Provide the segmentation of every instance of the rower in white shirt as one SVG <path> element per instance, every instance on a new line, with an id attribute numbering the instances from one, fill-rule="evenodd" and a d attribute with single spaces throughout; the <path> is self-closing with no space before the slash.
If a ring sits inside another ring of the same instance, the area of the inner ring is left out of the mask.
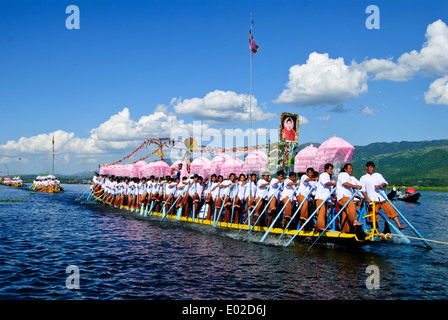
<path id="1" fill-rule="evenodd" d="M 236 183 L 236 177 L 234 173 L 229 174 L 229 179 L 222 181 L 218 188 L 220 188 L 218 199 L 217 198 L 215 209 L 221 210 L 221 207 L 224 206 L 223 210 L 225 211 L 224 218 L 224 222 L 230 222 L 231 213 L 231 209 L 234 192 L 236 193 L 235 185 Z"/>
<path id="2" fill-rule="evenodd" d="M 354 200 L 347 204 L 348 201 L 352 196 L 354 192 L 354 189 L 360 189 L 362 188 L 360 184 L 356 184 L 354 180 L 352 179 L 353 167 L 350 163 L 346 163 L 338 177 L 337 183 L 336 194 L 337 201 L 341 208 L 345 205 L 347 205 L 341 214 L 341 223 L 342 233 L 347 233 L 351 231 L 352 227 L 356 227 L 358 225 L 363 225 L 356 218 L 356 206 Z"/>
<path id="3" fill-rule="evenodd" d="M 285 179 L 284 184 L 284 186 L 280 196 L 280 200 L 282 204 L 282 208 L 283 206 L 285 207 L 284 212 L 284 217 L 283 228 L 284 228 L 291 218 L 292 214 L 292 205 L 295 200 L 295 192 L 296 188 L 300 185 L 300 182 L 296 182 L 296 175 L 293 171 L 289 174 L 289 178 Z"/>
<path id="4" fill-rule="evenodd" d="M 257 183 L 256 174 L 253 173 L 248 176 L 248 181 L 246 184 L 246 189 L 245 200 L 247 205 L 247 209 L 248 213 L 250 209 L 252 211 L 255 205 L 254 201 L 255 201 L 257 190 Z"/>
<path id="5" fill-rule="evenodd" d="M 296 196 L 299 206 L 304 202 L 300 210 L 300 220 L 305 221 L 308 219 L 308 204 L 311 196 L 310 192 L 311 188 L 316 189 L 315 186 L 319 178 L 315 176 L 315 172 L 313 168 L 307 168 L 306 174 L 302 175 L 300 181 L 300 185 L 297 191 L 297 196 Z"/>
<path id="6" fill-rule="evenodd" d="M 264 209 L 267 204 L 268 200 L 268 192 L 270 188 L 270 181 L 269 183 L 270 174 L 267 170 L 262 174 L 262 178 L 257 181 L 257 189 L 255 203 L 256 206 L 253 215 L 253 220 L 250 222 L 254 223 L 258 219 L 260 212 Z M 263 226 L 265 225 L 265 219 L 260 219 L 258 225 Z"/>
<path id="7" fill-rule="evenodd" d="M 373 201 L 375 201 L 375 212 L 376 220 L 379 221 L 378 213 L 379 209 L 383 209 L 390 219 L 394 220 L 400 230 L 405 228 L 405 226 L 402 226 L 398 218 L 398 215 L 391 204 L 386 200 L 380 192 L 381 190 L 384 194 L 384 189 L 388 184 L 382 175 L 374 172 L 375 166 L 373 162 L 370 161 L 366 163 L 366 174 L 360 178 L 360 183 L 362 187 L 361 192 L 366 200 L 369 204 Z M 372 209 L 373 208 L 369 207 L 369 212 L 372 213 Z M 372 223 L 372 217 L 370 217 L 371 221 Z"/>
<path id="8" fill-rule="evenodd" d="M 277 172 L 276 178 L 272 178 L 270 182 L 270 188 L 268 192 L 268 198 L 269 198 L 268 202 L 270 202 L 268 210 L 268 220 L 267 224 L 270 225 L 275 217 L 277 212 L 277 205 L 279 202 L 280 194 L 283 188 L 284 178 L 284 172 L 282 171 L 278 171 L 280 172 Z"/>
<path id="9" fill-rule="evenodd" d="M 331 180 L 331 176 L 333 172 L 333 166 L 331 163 L 327 163 L 324 167 L 325 172 L 320 174 L 316 190 L 316 196 L 315 194 L 316 204 L 316 208 L 318 207 L 327 199 L 331 192 L 332 187 L 337 185 Z M 315 226 L 315 231 L 322 231 L 326 228 L 325 224 L 326 220 L 326 215 L 328 207 L 328 200 L 320 208 L 318 212 L 317 222 Z"/>

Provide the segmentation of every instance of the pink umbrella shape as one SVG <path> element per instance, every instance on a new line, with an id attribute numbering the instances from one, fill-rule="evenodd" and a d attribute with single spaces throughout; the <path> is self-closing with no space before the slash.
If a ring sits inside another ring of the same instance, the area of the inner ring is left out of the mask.
<path id="1" fill-rule="evenodd" d="M 146 167 L 147 163 L 145 161 L 141 160 L 142 161 L 139 161 L 134 164 L 133 165 L 133 170 L 135 177 L 142 179 L 141 178 L 143 177 L 142 172 L 141 172 L 144 167 Z"/>
<path id="2" fill-rule="evenodd" d="M 213 158 L 209 164 L 205 165 L 203 169 L 205 173 L 206 176 L 209 176 L 213 174 L 220 175 L 221 173 L 221 166 L 226 160 L 226 159 L 223 154 L 218 154 Z"/>
<path id="3" fill-rule="evenodd" d="M 313 167 L 315 164 L 315 157 L 318 150 L 319 149 L 315 147 L 311 144 L 303 149 L 295 156 L 294 171 L 297 172 L 305 172 L 309 168 L 318 169 Z"/>
<path id="4" fill-rule="evenodd" d="M 265 171 L 267 170 L 267 154 L 259 150 L 250 153 L 246 157 L 244 161 L 244 167 L 243 165 L 244 172 L 249 173 L 255 173 L 259 175 L 260 175 Z"/>
<path id="5" fill-rule="evenodd" d="M 243 170 L 244 162 L 238 158 L 234 158 L 226 154 L 223 154 L 223 158 L 225 159 L 224 163 L 219 164 L 220 170 L 220 174 L 225 178 L 226 178 L 232 173 L 236 174 L 237 176 L 242 173 L 243 173 L 244 169 Z"/>
<path id="6" fill-rule="evenodd" d="M 209 174 L 209 172 L 206 168 L 211 164 L 211 160 L 205 157 L 197 157 L 191 162 L 190 167 L 191 174 L 197 174 L 203 177 L 204 178 L 208 178 Z"/>
<path id="7" fill-rule="evenodd" d="M 347 162 L 350 162 L 353 156 L 354 152 L 354 148 L 351 144 L 344 140 L 335 136 L 325 141 L 318 149 L 316 153 L 315 160 L 315 169 L 320 172 L 324 172 L 324 167 L 326 163 L 331 163 L 335 166 L 338 166 Z"/>
<path id="8" fill-rule="evenodd" d="M 149 175 L 153 175 L 156 177 L 164 177 L 170 174 L 170 165 L 168 164 L 164 161 L 163 160 L 159 160 L 159 161 L 149 163 L 150 168 L 149 169 Z"/>

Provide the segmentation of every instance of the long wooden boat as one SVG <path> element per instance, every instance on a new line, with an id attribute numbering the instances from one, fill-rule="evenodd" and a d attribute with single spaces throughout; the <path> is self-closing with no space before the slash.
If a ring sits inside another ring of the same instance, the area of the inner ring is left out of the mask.
<path id="1" fill-rule="evenodd" d="M 34 185 L 32 185 L 29 189 L 37 192 L 52 193 L 58 193 L 64 191 L 64 189 L 63 188 L 59 186 L 55 186 L 47 187 L 40 189 L 36 189 Z"/>
<path id="2" fill-rule="evenodd" d="M 397 196 L 397 200 L 414 203 L 417 202 L 420 197 L 421 194 L 418 192 L 416 192 L 411 194 L 399 195 Z"/>
<path id="3" fill-rule="evenodd" d="M 355 233 L 343 233 L 333 230 L 329 230 L 322 233 L 306 230 L 302 230 L 296 235 L 298 229 L 291 229 L 284 231 L 284 229 L 274 227 L 270 229 L 268 239 L 275 239 L 284 233 L 283 238 L 285 241 L 294 237 L 294 242 L 304 241 L 306 242 L 315 241 L 319 236 L 322 242 L 339 244 L 344 245 L 350 245 L 361 246 L 385 242 L 390 239 L 394 238 L 397 242 L 404 243 L 400 237 L 391 235 L 389 227 L 394 228 L 389 222 L 386 222 L 385 229 L 381 234 L 376 228 L 373 230 L 366 230 L 366 223 L 361 227 L 357 228 Z M 195 225 L 202 225 L 210 227 L 220 231 L 228 231 L 232 233 L 239 231 L 254 234 L 258 234 L 260 237 L 268 231 L 268 227 L 256 226 L 245 224 L 240 224 L 218 221 L 215 225 L 213 220 L 209 220 L 196 217 L 197 218 L 179 216 L 176 214 L 168 214 L 164 217 L 163 213 L 157 212 L 146 213 L 138 211 L 130 211 L 126 205 L 119 209 L 120 210 L 127 210 L 126 214 L 138 218 L 154 218 L 160 220 L 166 219 L 183 223 Z M 95 196 L 92 196 L 99 202 L 103 203 L 102 199 Z M 395 233 L 401 233 L 398 229 L 394 229 Z"/>

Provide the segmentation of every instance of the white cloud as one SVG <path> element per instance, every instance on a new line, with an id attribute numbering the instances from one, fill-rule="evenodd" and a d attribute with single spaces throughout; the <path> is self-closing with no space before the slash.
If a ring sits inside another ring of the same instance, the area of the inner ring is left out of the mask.
<path id="1" fill-rule="evenodd" d="M 170 137 L 174 130 L 183 130 L 192 131 L 194 124 L 187 124 L 182 120 L 178 119 L 176 115 L 168 111 L 168 107 L 160 104 L 151 115 L 142 116 L 138 121 L 132 119 L 129 109 L 125 108 L 117 114 L 112 116 L 111 118 L 103 123 L 97 128 L 90 130 L 91 137 L 96 140 L 99 146 L 104 146 L 108 148 L 122 149 L 128 147 L 130 143 L 135 143 L 135 141 L 141 141 L 146 138 L 165 137 Z M 202 126 L 207 127 L 207 124 Z"/>
<path id="2" fill-rule="evenodd" d="M 30 137 L 22 137 L 16 141 L 12 140 L 3 145 L 0 145 L 0 153 L 7 155 L 32 154 L 40 154 L 47 155 L 52 153 L 52 140 L 54 136 L 55 144 L 55 153 L 64 155 L 64 161 L 70 162 L 70 154 L 89 156 L 95 154 L 104 154 L 119 150 L 123 150 L 139 145 L 145 138 L 164 137 L 170 137 L 172 133 L 178 130 L 182 130 L 190 132 L 193 130 L 194 124 L 185 124 L 183 120 L 177 119 L 176 115 L 172 114 L 167 111 L 167 107 L 162 106 L 158 106 L 153 114 L 143 116 L 137 121 L 132 119 L 128 108 L 125 108 L 117 114 L 113 115 L 109 119 L 90 131 L 90 136 L 87 138 L 82 138 L 76 137 L 74 133 L 69 133 L 62 130 L 58 130 L 54 132 L 40 134 Z M 200 125 L 200 130 L 209 127 L 206 125 Z"/>
<path id="3" fill-rule="evenodd" d="M 439 75 L 448 72 L 448 26 L 440 19 L 428 25 L 425 36 L 426 40 L 420 51 L 415 50 L 403 54 L 398 58 L 396 63 L 389 59 L 371 59 L 363 62 L 358 66 L 362 69 L 373 74 L 373 80 L 381 80 L 406 81 L 412 78 L 415 74 L 420 72 L 427 75 L 435 74 Z"/>
<path id="4" fill-rule="evenodd" d="M 429 104 L 448 105 L 448 75 L 438 79 L 431 83 L 428 91 L 424 95 L 426 104 Z"/>
<path id="5" fill-rule="evenodd" d="M 398 64 L 405 64 L 410 66 L 416 71 L 425 70 L 428 72 L 436 74 L 441 74 L 448 71 L 448 26 L 440 19 L 428 26 L 425 36 L 427 40 L 423 45 L 420 52 L 414 50 L 408 53 L 403 54 L 398 60 Z"/>
<path id="6" fill-rule="evenodd" d="M 355 64 L 350 65 L 346 65 L 343 58 L 331 59 L 327 53 L 321 54 L 314 52 L 309 55 L 309 57 L 305 64 L 292 66 L 289 71 L 289 80 L 286 88 L 274 102 L 281 104 L 287 104 L 300 107 L 338 104 L 347 99 L 355 98 L 362 93 L 367 92 L 367 73 Z"/>
<path id="7" fill-rule="evenodd" d="M 402 81 L 406 81 L 414 76 L 414 71 L 409 65 L 397 64 L 389 59 L 373 59 L 364 61 L 360 64 L 360 68 L 364 69 L 365 71 L 370 72 L 374 74 L 373 80 L 383 80 Z"/>
<path id="8" fill-rule="evenodd" d="M 364 115 L 374 115 L 375 111 L 375 110 L 372 109 L 365 105 L 363 105 L 359 107 L 359 112 Z"/>
<path id="9" fill-rule="evenodd" d="M 246 94 L 240 94 L 230 91 L 224 91 L 216 90 L 209 93 L 202 98 L 180 99 L 172 101 L 176 113 L 180 115 L 188 115 L 195 119 L 204 121 L 210 124 L 233 123 L 249 123 L 251 115 L 253 123 L 275 118 L 277 116 L 272 113 L 264 113 L 262 109 L 258 106 L 257 100 L 254 96 L 250 102 L 250 96 Z M 250 105 L 252 111 L 250 116 Z"/>

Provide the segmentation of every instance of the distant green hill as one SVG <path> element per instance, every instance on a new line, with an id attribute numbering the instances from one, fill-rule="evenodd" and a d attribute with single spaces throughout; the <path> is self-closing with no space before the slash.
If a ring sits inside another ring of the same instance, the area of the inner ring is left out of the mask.
<path id="1" fill-rule="evenodd" d="M 368 161 L 373 161 L 376 167 L 376 171 L 381 173 L 391 185 L 442 186 L 448 186 L 448 140 L 435 140 L 429 141 L 410 142 L 374 143 L 365 146 L 355 146 L 355 152 L 352 161 L 354 168 L 354 176 L 359 177 L 365 173 L 365 163 Z"/>
<path id="2" fill-rule="evenodd" d="M 376 167 L 376 171 L 381 173 L 391 185 L 422 186 L 426 186 L 430 187 L 439 186 L 448 187 L 448 139 L 423 141 L 381 142 L 374 143 L 364 146 L 354 146 L 355 150 L 352 162 L 354 169 L 353 175 L 358 178 L 365 174 L 365 163 L 368 161 L 373 161 Z M 307 143 L 300 145 L 297 152 L 311 144 L 316 147 L 320 147 L 320 143 Z"/>

